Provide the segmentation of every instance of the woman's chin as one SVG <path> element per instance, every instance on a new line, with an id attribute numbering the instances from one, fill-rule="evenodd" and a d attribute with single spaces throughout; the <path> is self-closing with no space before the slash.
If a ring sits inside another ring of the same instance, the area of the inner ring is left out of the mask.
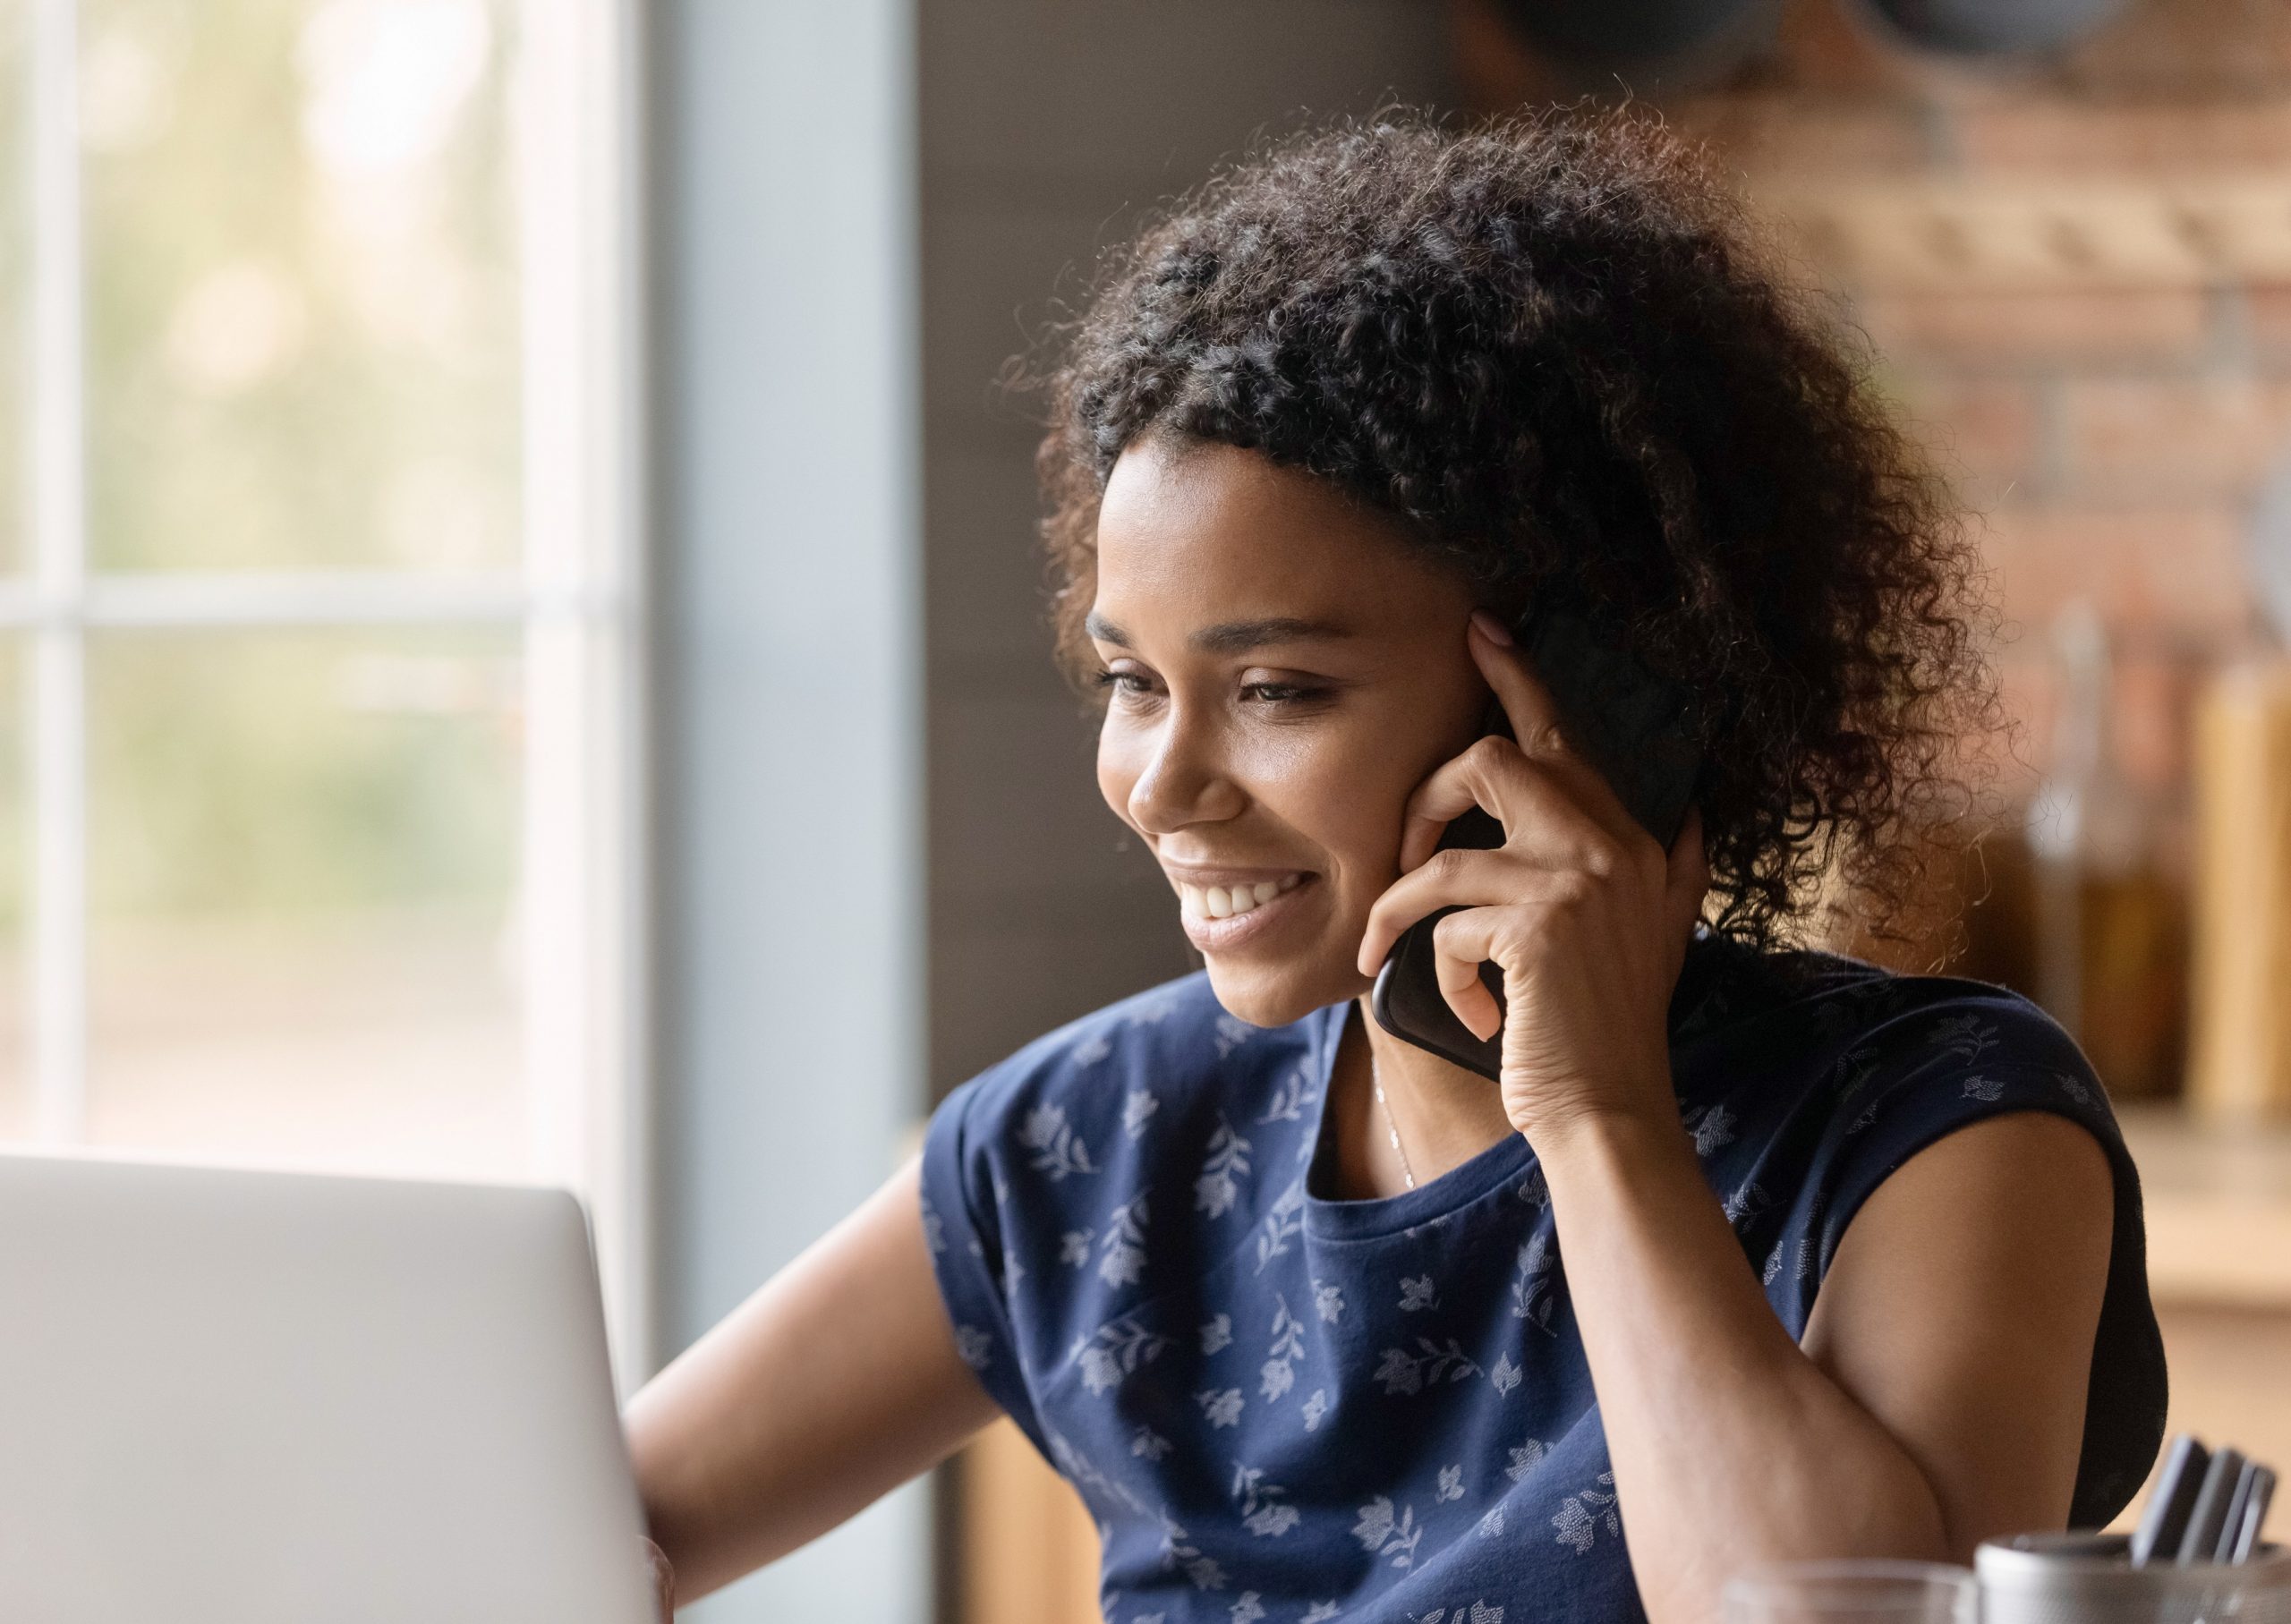
<path id="1" fill-rule="evenodd" d="M 1220 956 L 1205 956 L 1206 972 L 1218 1003 L 1232 1016 L 1261 1028 L 1286 1025 L 1321 1008 L 1361 995 L 1370 985 L 1351 965 L 1255 965 L 1222 959 Z"/>

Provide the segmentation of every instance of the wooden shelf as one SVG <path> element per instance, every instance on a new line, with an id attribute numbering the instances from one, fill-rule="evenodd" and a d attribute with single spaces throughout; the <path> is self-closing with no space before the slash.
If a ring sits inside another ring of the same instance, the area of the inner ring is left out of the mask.
<path id="1" fill-rule="evenodd" d="M 2255 172 L 2176 178 L 2119 179 L 1922 177 L 1902 182 L 1860 176 L 1849 183 L 1810 185 L 1782 175 L 1752 183 L 1751 191 L 1820 266 L 1861 285 L 1958 291 L 1969 288 L 2200 287 L 2221 281 L 2278 280 L 2291 274 L 2291 204 L 2273 174 Z"/>

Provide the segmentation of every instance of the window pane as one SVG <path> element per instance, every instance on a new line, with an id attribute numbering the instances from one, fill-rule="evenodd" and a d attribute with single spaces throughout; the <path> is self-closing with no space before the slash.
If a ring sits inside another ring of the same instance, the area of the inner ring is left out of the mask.
<path id="1" fill-rule="evenodd" d="M 99 568 L 390 566 L 452 571 L 513 565 L 517 550 L 518 336 L 507 85 L 511 6 L 493 0 L 83 0 L 81 43 L 87 272 L 89 548 Z"/>
<path id="2" fill-rule="evenodd" d="M 90 975 L 89 1137 L 97 1143 L 166 1147 L 378 1170 L 514 1174 L 524 1166 L 515 885 L 521 776 L 521 665 L 511 633 L 259 633 L 100 635 L 90 642 Z"/>
<path id="3" fill-rule="evenodd" d="M 0 5 L 0 572 L 22 568 L 27 508 L 25 417 L 30 285 L 30 6 L 19 4 Z"/>
<path id="4" fill-rule="evenodd" d="M 27 1058 L 25 924 L 27 895 L 26 665 L 24 644 L 17 638 L 0 639 L 0 1142 L 29 1136 L 36 1126 L 36 1112 Z"/>

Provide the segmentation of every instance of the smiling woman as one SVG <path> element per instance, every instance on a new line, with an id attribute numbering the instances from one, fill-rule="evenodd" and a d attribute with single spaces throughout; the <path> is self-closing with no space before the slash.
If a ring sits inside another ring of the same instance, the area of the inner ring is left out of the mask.
<path id="1" fill-rule="evenodd" d="M 2132 1496 L 2160 1439 L 2164 1369 L 2142 1271 L 2139 1186 L 2098 1077 L 2055 1022 L 2003 989 L 1787 945 L 1833 863 L 1879 921 L 1915 883 L 1912 824 L 1957 791 L 1956 744 L 1994 718 L 1971 554 L 1839 336 L 1778 284 L 1730 202 L 1657 130 L 1623 117 L 1451 130 L 1401 119 L 1304 137 L 1235 167 L 1178 206 L 1111 266 L 1047 380 L 1055 412 L 1043 451 L 1061 656 L 1103 699 L 1096 775 L 1108 806 L 1154 853 L 1204 970 L 1045 1034 L 948 1097 L 916 1162 L 639 1396 L 628 1424 L 653 1530 L 689 1595 L 826 1528 L 1006 1411 L 1082 1494 L 1102 1536 L 1102 1609 L 1111 1624 L 1425 1618 L 1704 1620 L 1731 1572 L 1775 1558 L 1876 1555 L 1961 1560 L 1992 1534 L 2106 1520 Z M 1677 838 L 1663 845 L 1623 806 L 1515 633 L 1549 605 L 1693 694 L 1703 769 Z M 1367 994 L 1393 941 L 1425 918 L 1448 1006 L 1502 1051 L 1495 1085 L 1369 1019 Z M 1494 848 L 1435 850 L 1444 826 L 1475 807 L 1502 827 Z"/>
<path id="2" fill-rule="evenodd" d="M 1408 795 L 1435 767 L 1470 744 L 1487 693 L 1461 637 L 1473 599 L 1453 573 L 1409 553 L 1396 525 L 1314 477 L 1230 446 L 1148 436 L 1119 462 L 1109 481 L 1097 530 L 1098 587 L 1086 625 L 1103 664 L 1093 676 L 1109 697 L 1098 755 L 1098 782 L 1111 807 L 1144 837 L 1180 895 L 1202 894 L 1180 914 L 1188 938 L 1207 958 L 1224 1008 L 1256 1025 L 1280 1025 L 1356 992 L 1355 958 L 1367 909 L 1392 880 Z M 1248 909 L 1229 900 L 1238 886 L 1251 897 Z M 1258 908 L 1256 888 L 1276 888 Z"/>

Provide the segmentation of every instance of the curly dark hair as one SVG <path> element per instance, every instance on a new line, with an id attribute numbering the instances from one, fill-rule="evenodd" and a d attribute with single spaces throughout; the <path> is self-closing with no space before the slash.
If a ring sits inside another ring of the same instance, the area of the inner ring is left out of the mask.
<path id="1" fill-rule="evenodd" d="M 1918 895 L 1942 829 L 1965 824 L 1983 776 L 1962 746 L 2001 725 L 1996 677 L 1983 653 L 1988 581 L 1946 489 L 1873 387 L 1867 342 L 1794 278 L 1699 157 L 1644 113 L 1568 110 L 1460 127 L 1405 109 L 1285 139 L 1226 168 L 1174 203 L 1106 264 L 1079 313 L 1052 328 L 1055 359 L 1031 378 L 1048 392 L 1052 418 L 1039 450 L 1060 658 L 1073 675 L 1095 665 L 1082 624 L 1094 595 L 1097 506 L 1116 458 L 1148 431 L 1247 447 L 1337 483 L 1459 570 L 1483 603 L 1515 624 L 1529 602 L 1569 600 L 1652 668 L 1696 690 L 1705 765 L 1698 785 L 1722 934 L 1768 949 L 1825 899 L 1881 939 Z"/>

